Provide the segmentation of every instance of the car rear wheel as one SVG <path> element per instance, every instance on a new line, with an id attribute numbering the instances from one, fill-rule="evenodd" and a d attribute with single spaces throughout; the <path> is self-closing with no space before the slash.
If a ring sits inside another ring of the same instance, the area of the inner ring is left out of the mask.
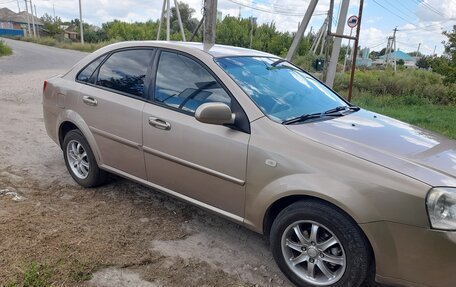
<path id="1" fill-rule="evenodd" d="M 284 209 L 277 217 L 273 223 L 270 236 L 273 256 L 279 267 L 292 282 L 299 286 L 360 286 L 368 276 L 371 257 L 368 243 L 358 226 L 346 214 L 326 203 L 317 201 L 301 201 L 293 204 Z"/>
<path id="2" fill-rule="evenodd" d="M 63 150 L 65 162 L 68 170 L 70 174 L 77 183 L 84 187 L 94 187 L 103 183 L 106 177 L 106 172 L 100 169 L 99 169 L 92 151 L 87 141 L 79 130 L 70 130 L 65 136 L 63 144 Z"/>

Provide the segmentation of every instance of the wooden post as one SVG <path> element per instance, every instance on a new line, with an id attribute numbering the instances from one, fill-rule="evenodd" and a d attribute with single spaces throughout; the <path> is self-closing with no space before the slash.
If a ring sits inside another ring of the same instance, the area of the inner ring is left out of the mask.
<path id="1" fill-rule="evenodd" d="M 354 45 L 352 61 L 351 73 L 349 86 L 348 97 L 348 101 L 351 101 L 352 97 L 353 84 L 355 71 L 356 67 L 356 60 L 357 56 L 359 39 L 361 23 L 362 18 L 363 6 L 364 0 L 360 0 L 359 12 L 358 19 L 358 23 L 356 31 L 356 36 L 354 41 Z"/>

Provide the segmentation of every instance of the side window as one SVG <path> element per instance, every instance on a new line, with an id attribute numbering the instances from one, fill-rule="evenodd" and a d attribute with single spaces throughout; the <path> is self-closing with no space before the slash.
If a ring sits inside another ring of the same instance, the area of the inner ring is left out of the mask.
<path id="1" fill-rule="evenodd" d="M 90 79 L 92 75 L 96 69 L 104 59 L 106 56 L 107 55 L 103 55 L 92 62 L 88 65 L 82 70 L 81 70 L 77 76 L 77 80 L 80 81 L 85 82 L 89 82 Z"/>
<path id="2" fill-rule="evenodd" d="M 156 78 L 155 91 L 155 100 L 172 107 L 181 109 L 185 111 L 194 113 L 199 105 L 208 102 L 221 102 L 231 106 L 231 98 L 208 71 L 198 63 L 190 58 L 176 53 L 168 52 L 162 52 L 160 56 Z"/>
<path id="3" fill-rule="evenodd" d="M 150 65 L 153 53 L 152 49 L 145 49 L 141 50 L 127 50 L 114 53 L 105 61 L 101 67 L 100 67 L 96 84 L 101 86 L 140 97 L 144 96 L 145 81 L 147 70 Z"/>

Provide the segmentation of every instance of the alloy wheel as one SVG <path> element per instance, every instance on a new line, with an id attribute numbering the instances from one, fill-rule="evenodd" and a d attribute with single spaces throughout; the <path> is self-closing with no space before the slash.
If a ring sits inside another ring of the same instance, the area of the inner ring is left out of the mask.
<path id="1" fill-rule="evenodd" d="M 293 272 L 303 280 L 311 284 L 321 286 L 328 286 L 338 281 L 343 275 L 345 271 L 347 262 L 345 253 L 342 245 L 339 239 L 328 228 L 321 224 L 313 221 L 306 220 L 302 220 L 293 223 L 286 228 L 282 236 L 281 243 L 282 252 L 286 263 Z"/>
<path id="2" fill-rule="evenodd" d="M 66 149 L 68 161 L 70 168 L 74 175 L 81 179 L 86 179 L 89 174 L 89 167 L 90 167 L 88 158 L 87 153 L 82 144 L 75 140 L 71 140 L 68 144 Z"/>

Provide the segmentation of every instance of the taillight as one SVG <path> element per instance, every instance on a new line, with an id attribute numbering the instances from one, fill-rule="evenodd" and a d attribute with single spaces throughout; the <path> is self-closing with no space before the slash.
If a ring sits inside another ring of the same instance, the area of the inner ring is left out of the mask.
<path id="1" fill-rule="evenodd" d="M 46 89 L 47 83 L 46 79 L 43 84 L 43 96 L 44 94 Z"/>

